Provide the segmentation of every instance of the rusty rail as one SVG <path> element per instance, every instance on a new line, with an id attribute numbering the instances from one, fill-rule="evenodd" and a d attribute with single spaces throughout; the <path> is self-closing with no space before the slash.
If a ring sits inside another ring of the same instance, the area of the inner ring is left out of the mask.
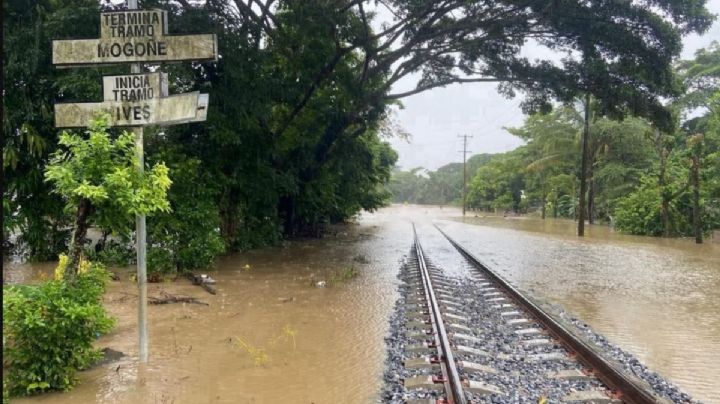
<path id="1" fill-rule="evenodd" d="M 414 245 L 415 251 L 417 256 L 419 269 L 424 287 L 425 295 L 431 315 L 431 319 L 440 361 L 448 404 L 467 404 L 467 400 L 463 390 L 463 386 L 452 351 L 449 338 L 447 334 L 441 314 L 438 302 L 433 289 L 431 277 L 426 265 L 424 255 L 413 223 Z"/>
<path id="2" fill-rule="evenodd" d="M 571 351 L 575 353 L 578 360 L 585 365 L 594 370 L 594 375 L 608 387 L 617 391 L 619 400 L 631 404 L 655 404 L 667 402 L 656 395 L 643 385 L 644 382 L 627 374 L 616 365 L 605 358 L 587 343 L 578 337 L 548 314 L 536 304 L 525 296 L 502 277 L 493 271 L 476 257 L 464 248 L 436 225 L 435 226 L 458 251 L 476 268 L 485 274 L 522 307 L 530 313 L 539 323 L 543 325 L 563 344 Z"/>

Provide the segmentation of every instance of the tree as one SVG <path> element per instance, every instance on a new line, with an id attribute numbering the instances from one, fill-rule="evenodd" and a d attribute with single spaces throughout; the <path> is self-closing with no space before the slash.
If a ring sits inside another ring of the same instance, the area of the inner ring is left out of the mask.
<path id="1" fill-rule="evenodd" d="M 695 59 L 678 62 L 677 72 L 687 89 L 685 93 L 674 102 L 674 106 L 682 111 L 683 115 L 701 110 L 706 114 L 692 119 L 687 119 L 681 128 L 687 138 L 687 148 L 690 154 L 690 184 L 693 194 L 693 222 L 695 241 L 702 244 L 703 232 L 701 205 L 701 172 L 704 166 L 705 154 L 711 155 L 720 149 L 714 146 L 716 142 L 709 142 L 711 147 L 706 153 L 704 145 L 706 136 L 703 132 L 707 131 L 709 118 L 713 113 L 713 95 L 720 91 L 720 44 L 713 42 L 708 49 L 700 49 L 695 54 Z"/>
<path id="2" fill-rule="evenodd" d="M 11 233 L 17 231 L 20 235 L 19 239 L 27 245 L 30 259 L 51 260 L 64 248 L 69 218 L 63 213 L 62 202 L 43 180 L 43 173 L 50 154 L 56 148 L 58 131 L 53 128 L 53 103 L 58 100 L 99 99 L 101 76 L 99 69 L 80 69 L 58 70 L 51 63 L 51 39 L 59 37 L 97 37 L 99 30 L 97 20 L 100 3 L 96 0 L 62 1 L 36 0 L 9 0 L 3 2 L 3 73 L 4 83 L 3 106 L 3 167 L 5 184 L 4 195 L 5 206 L 3 235 L 6 240 Z"/>
<path id="3" fill-rule="evenodd" d="M 497 155 L 476 171 L 469 185 L 468 198 L 468 207 L 497 212 L 497 210 L 519 212 L 523 207 L 523 191 L 525 186 L 524 167 L 524 157 L 525 149 L 521 147 L 510 152 Z"/>
<path id="4" fill-rule="evenodd" d="M 274 242 L 281 237 L 314 232 L 325 223 L 344 220 L 360 208 L 375 208 L 385 202 L 375 186 L 385 181 L 384 164 L 392 159 L 378 133 L 388 115 L 388 108 L 407 96 L 454 83 L 499 82 L 500 91 L 511 97 L 518 91 L 526 93 L 525 111 L 546 110 L 553 99 L 567 102 L 589 92 L 609 117 L 635 112 L 667 127 L 670 116 L 657 99 L 679 94 L 669 72 L 683 33 L 703 32 L 714 19 L 699 0 L 690 7 L 682 0 L 606 3 L 531 1 L 527 3 L 408 0 L 374 2 L 362 0 L 305 1 L 295 0 L 208 0 L 204 2 L 146 0 L 142 6 L 168 8 L 171 28 L 178 33 L 217 32 L 220 57 L 217 62 L 161 66 L 161 70 L 172 72 L 171 92 L 201 90 L 212 93 L 207 123 L 183 125 L 164 131 L 155 144 L 160 151 L 164 142 L 178 144 L 181 153 L 200 162 L 214 183 L 222 237 L 231 250 Z M 8 95 L 32 94 L 14 119 L 6 120 L 4 132 L 18 156 L 18 169 L 10 175 L 13 195 L 6 217 L 21 213 L 22 222 L 37 221 L 42 229 L 52 221 L 38 221 L 57 209 L 35 199 L 43 193 L 42 175 L 27 176 L 33 170 L 40 174 L 56 141 L 50 112 L 52 101 L 67 99 L 99 99 L 99 69 L 81 73 L 53 70 L 49 64 L 50 38 L 97 37 L 97 1 L 37 0 L 30 4 L 16 0 L 4 3 L 7 60 L 15 61 L 4 72 L 11 80 Z M 32 158 L 22 153 L 21 129 L 27 117 L 37 117 L 33 126 L 46 142 L 45 151 Z M 547 60 L 531 61 L 521 55 L 528 40 L 569 55 L 559 64 Z M 413 90 L 392 93 L 393 84 L 410 77 L 419 77 Z M 370 199 L 348 186 L 350 180 L 360 180 L 361 189 L 375 191 Z M 394 19 L 379 25 L 377 8 L 384 8 Z M 42 215 L 25 214 L 39 205 Z M 32 192 L 18 186 L 26 180 Z M 156 150 L 148 147 L 149 160 Z"/>
<path id="5" fill-rule="evenodd" d="M 225 250 L 225 244 L 220 233 L 220 217 L 217 205 L 215 202 L 218 191 L 209 173 L 204 170 L 199 160 L 188 158 L 181 153 L 175 152 L 171 145 L 164 150 L 158 151 L 153 157 L 155 161 L 163 161 L 168 165 L 170 178 L 173 183 L 167 195 L 171 210 L 158 212 L 148 219 L 148 272 L 156 277 L 163 273 L 175 273 L 207 267 L 212 264 L 217 256 Z"/>
<path id="6" fill-rule="evenodd" d="M 510 133 L 519 137 L 527 142 L 527 154 L 528 158 L 526 169 L 529 174 L 529 180 L 535 183 L 540 194 L 541 206 L 541 216 L 545 219 L 545 206 L 547 202 L 548 195 L 552 193 L 555 200 L 554 206 L 557 207 L 557 198 L 561 196 L 551 184 L 550 179 L 559 174 L 576 171 L 576 158 L 579 147 L 579 132 L 580 116 L 571 106 L 562 106 L 547 114 L 535 114 L 528 117 L 521 128 L 505 128 Z"/>
<path id="7" fill-rule="evenodd" d="M 87 139 L 77 134 L 65 132 L 60 136 L 59 145 L 65 147 L 53 153 L 45 173 L 45 180 L 52 184 L 54 192 L 62 196 L 66 203 L 66 210 L 75 211 L 74 229 L 70 244 L 70 262 L 65 271 L 66 278 L 71 279 L 76 276 L 88 227 L 93 222 L 101 227 L 127 233 L 136 215 L 170 210 L 166 192 L 172 183 L 168 177 L 168 168 L 159 162 L 143 174 L 138 171 L 139 162 L 135 153 L 134 137 L 131 133 L 123 132 L 116 139 L 112 139 L 107 131 L 109 115 L 105 114 L 97 117 L 90 125 Z"/>
<path id="8" fill-rule="evenodd" d="M 609 114 L 620 115 L 626 111 L 650 116 L 661 124 L 669 125 L 670 117 L 656 97 L 677 94 L 670 72 L 671 58 L 679 52 L 681 32 L 704 31 L 713 19 L 703 6 L 689 8 L 674 0 L 657 4 L 655 9 L 646 7 L 644 3 L 603 5 L 571 2 L 558 5 L 537 1 L 523 7 L 501 2 L 479 3 L 427 1 L 378 3 L 396 17 L 375 32 L 371 25 L 374 15 L 363 1 L 337 1 L 318 7 L 312 2 L 286 1 L 274 7 L 272 1 L 251 6 L 248 2 L 238 1 L 229 6 L 222 2 L 207 2 L 206 8 L 218 13 L 223 21 L 236 21 L 257 47 L 264 43 L 279 55 L 282 66 L 289 66 L 298 86 L 286 90 L 276 118 L 257 122 L 272 138 L 282 138 L 309 114 L 327 93 L 326 89 L 344 86 L 354 94 L 352 104 L 318 122 L 315 127 L 322 133 L 309 154 L 305 168 L 299 170 L 297 188 L 282 196 L 278 209 L 286 224 L 294 221 L 298 202 L 318 168 L 326 164 L 335 143 L 358 135 L 368 118 L 381 116 L 388 102 L 437 87 L 455 83 L 499 81 L 503 92 L 510 95 L 516 90 L 527 91 L 526 110 L 545 108 L 552 97 L 567 101 L 580 94 L 591 93 Z M 582 63 L 568 57 L 561 67 L 547 62 L 532 63 L 520 55 L 521 47 L 530 38 L 552 48 L 574 49 L 583 54 Z M 421 73 L 416 89 L 401 93 L 389 93 L 390 86 L 413 73 Z M 314 49 L 294 58 L 295 49 Z M 298 37 L 299 21 L 302 21 L 303 38 Z M 298 158 L 298 153 L 292 153 L 291 160 Z"/>

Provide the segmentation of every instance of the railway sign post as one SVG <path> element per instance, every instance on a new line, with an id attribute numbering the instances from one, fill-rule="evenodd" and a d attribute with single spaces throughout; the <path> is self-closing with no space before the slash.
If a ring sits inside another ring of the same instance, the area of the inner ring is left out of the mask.
<path id="1" fill-rule="evenodd" d="M 167 75 L 159 72 L 143 73 L 141 63 L 155 64 L 166 62 L 217 60 L 217 37 L 213 34 L 191 35 L 168 35 L 167 12 L 162 10 L 138 10 L 137 0 L 127 0 L 127 11 L 100 13 L 100 39 L 54 40 L 52 57 L 55 67 L 64 68 L 131 63 L 131 75 L 103 76 L 103 101 L 84 103 L 55 103 L 55 126 L 59 128 L 86 127 L 94 114 L 100 111 L 107 111 L 110 115 L 110 125 L 130 127 L 135 135 L 135 143 L 140 172 L 144 172 L 143 127 L 151 125 L 168 125 L 202 121 L 206 120 L 209 95 L 194 92 L 169 96 Z M 146 245 L 146 223 L 144 215 L 137 215 L 136 221 L 137 279 L 139 293 L 138 316 L 140 362 L 147 362 L 148 356 Z"/>
<path id="2" fill-rule="evenodd" d="M 64 128 L 87 127 L 89 122 L 97 111 L 103 110 L 109 112 L 111 126 L 133 126 L 164 125 L 200 121 L 205 119 L 208 95 L 195 92 L 173 95 L 168 95 L 167 81 L 167 74 L 156 72 L 103 77 L 103 101 L 91 103 L 55 103 L 55 126 Z"/>
<path id="3" fill-rule="evenodd" d="M 127 63 L 153 63 L 179 61 L 192 61 L 215 60 L 217 53 L 217 40 L 215 34 L 191 35 L 167 35 L 167 12 L 160 10 L 137 10 L 129 6 L 130 11 L 101 13 L 100 39 L 53 40 L 52 44 L 53 48 L 53 64 L 59 67 L 74 67 L 88 65 L 107 65 Z"/>

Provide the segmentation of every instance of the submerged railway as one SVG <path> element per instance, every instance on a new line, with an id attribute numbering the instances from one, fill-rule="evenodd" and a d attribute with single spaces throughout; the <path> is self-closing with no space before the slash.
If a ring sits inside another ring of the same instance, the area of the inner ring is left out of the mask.
<path id="1" fill-rule="evenodd" d="M 554 318 L 441 230 L 437 228 L 474 271 L 466 283 L 445 275 L 441 263 L 435 263 L 423 250 L 420 239 L 413 225 L 414 243 L 409 256 L 401 270 L 401 351 L 395 359 L 401 363 L 394 392 L 386 391 L 384 402 L 464 404 L 486 402 L 493 403 L 657 403 L 670 402 L 653 392 L 648 384 L 628 373 Z"/>

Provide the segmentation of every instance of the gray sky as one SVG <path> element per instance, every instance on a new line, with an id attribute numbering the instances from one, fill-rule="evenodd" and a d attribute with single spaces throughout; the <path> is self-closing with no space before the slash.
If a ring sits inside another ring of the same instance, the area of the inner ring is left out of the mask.
<path id="1" fill-rule="evenodd" d="M 462 140 L 459 135 L 466 134 L 474 136 L 468 142 L 469 155 L 480 153 L 492 153 L 508 151 L 522 144 L 521 140 L 507 133 L 502 128 L 522 125 L 524 117 L 519 107 L 522 94 L 511 100 L 505 98 L 497 93 L 495 83 L 472 83 L 438 88 L 402 99 L 404 108 L 396 111 L 396 119 L 411 136 L 409 142 L 396 138 L 389 140 L 399 155 L 398 165 L 405 170 L 416 167 L 422 167 L 433 170 L 448 163 L 462 161 Z M 720 22 L 716 22 L 704 36 L 690 35 L 684 39 L 683 59 L 690 59 L 697 49 L 708 46 L 712 40 L 720 40 Z M 527 53 L 530 58 L 539 57 L 548 51 L 536 47 L 528 46 Z M 712 13 L 720 14 L 720 0 L 709 0 L 708 8 Z M 394 91 L 411 88 L 415 85 L 411 80 L 400 81 Z"/>

